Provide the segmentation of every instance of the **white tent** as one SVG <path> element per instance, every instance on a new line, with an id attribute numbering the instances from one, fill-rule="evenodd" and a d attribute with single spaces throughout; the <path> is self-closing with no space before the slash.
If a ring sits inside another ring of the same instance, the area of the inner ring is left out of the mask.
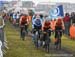
<path id="1" fill-rule="evenodd" d="M 28 14 L 28 9 L 26 8 L 22 8 L 21 13 L 26 14 Z"/>
<path id="2" fill-rule="evenodd" d="M 36 11 L 35 10 L 35 14 L 40 14 L 47 15 L 49 14 L 44 11 L 38 11 L 40 12 Z"/>

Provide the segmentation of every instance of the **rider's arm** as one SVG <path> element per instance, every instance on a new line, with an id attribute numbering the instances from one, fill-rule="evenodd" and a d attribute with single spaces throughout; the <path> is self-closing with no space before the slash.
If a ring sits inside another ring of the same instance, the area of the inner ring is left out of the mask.
<path id="1" fill-rule="evenodd" d="M 65 30 L 64 22 L 62 20 L 62 29 Z"/>
<path id="2" fill-rule="evenodd" d="M 22 17 L 24 16 L 21 16 L 19 22 L 20 26 L 21 25 Z"/>
<path id="3" fill-rule="evenodd" d="M 35 20 L 36 19 L 32 19 L 32 28 L 34 28 Z"/>
<path id="4" fill-rule="evenodd" d="M 56 27 L 57 19 L 54 24 L 54 31 L 55 29 L 55 25 Z"/>
<path id="5" fill-rule="evenodd" d="M 50 21 L 50 30 L 52 30 L 51 24 L 52 25 Z"/>
<path id="6" fill-rule="evenodd" d="M 42 23 L 42 30 L 44 30 L 44 27 L 45 19 Z"/>
<path id="7" fill-rule="evenodd" d="M 27 24 L 29 24 L 29 18 L 27 16 Z"/>

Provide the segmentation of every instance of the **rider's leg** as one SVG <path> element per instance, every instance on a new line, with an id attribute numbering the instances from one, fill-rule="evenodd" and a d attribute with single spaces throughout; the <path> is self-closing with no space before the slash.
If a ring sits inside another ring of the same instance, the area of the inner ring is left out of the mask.
<path id="1" fill-rule="evenodd" d="M 49 36 L 51 36 L 51 30 L 49 30 Z"/>
<path id="2" fill-rule="evenodd" d="M 45 48 L 45 42 L 46 38 L 45 34 L 43 34 L 43 48 Z"/>
<path id="3" fill-rule="evenodd" d="M 35 39 L 34 34 L 35 36 L 34 28 L 32 28 L 32 39 L 33 43 Z"/>
<path id="4" fill-rule="evenodd" d="M 59 49 L 61 49 L 61 42 L 62 32 L 60 32 L 60 36 L 59 43 Z"/>
<path id="5" fill-rule="evenodd" d="M 22 38 L 22 32 L 23 28 L 21 27 L 20 26 L 21 31 L 20 29 L 20 35 Z"/>
<path id="6" fill-rule="evenodd" d="M 28 25 L 25 25 L 25 29 L 26 33 L 28 33 L 27 28 L 28 30 Z"/>
<path id="7" fill-rule="evenodd" d="M 57 31 L 55 31 L 55 48 L 57 49 L 58 42 L 57 35 Z"/>

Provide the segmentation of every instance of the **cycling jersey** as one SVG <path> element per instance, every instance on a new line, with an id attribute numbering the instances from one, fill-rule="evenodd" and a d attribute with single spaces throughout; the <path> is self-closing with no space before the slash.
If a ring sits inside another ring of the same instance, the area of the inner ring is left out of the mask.
<path id="1" fill-rule="evenodd" d="M 62 35 L 62 32 L 64 30 L 64 24 L 62 19 L 58 19 L 56 22 L 55 27 L 55 38 L 59 37 L 58 36 L 58 31 L 60 31 L 60 37 L 61 39 Z M 59 30 L 63 30 L 61 31 Z"/>
<path id="2" fill-rule="evenodd" d="M 21 25 L 28 24 L 28 20 L 26 16 L 21 16 L 20 21 L 20 23 Z"/>
<path id="3" fill-rule="evenodd" d="M 51 28 L 51 22 L 49 21 L 46 22 L 46 20 L 43 25 L 43 30 L 46 30 Z"/>
<path id="4" fill-rule="evenodd" d="M 38 27 L 42 26 L 42 20 L 40 19 L 34 19 L 33 21 L 33 25 L 32 23 L 33 27 L 35 26 Z"/>

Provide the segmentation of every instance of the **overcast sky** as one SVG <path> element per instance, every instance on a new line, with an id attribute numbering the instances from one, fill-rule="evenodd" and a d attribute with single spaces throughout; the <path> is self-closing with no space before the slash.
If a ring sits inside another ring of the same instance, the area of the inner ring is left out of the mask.
<path id="1" fill-rule="evenodd" d="M 75 0 L 34 0 L 32 1 L 39 2 L 66 2 L 75 3 Z"/>
<path id="2" fill-rule="evenodd" d="M 22 1 L 34 1 L 35 3 L 38 3 L 38 2 L 70 2 L 70 3 L 75 3 L 75 0 L 22 0 Z M 5 0 L 0 0 L 0 1 L 5 1 Z M 12 0 L 8 0 L 8 1 L 12 1 Z M 15 0 L 13 0 L 14 2 Z"/>

